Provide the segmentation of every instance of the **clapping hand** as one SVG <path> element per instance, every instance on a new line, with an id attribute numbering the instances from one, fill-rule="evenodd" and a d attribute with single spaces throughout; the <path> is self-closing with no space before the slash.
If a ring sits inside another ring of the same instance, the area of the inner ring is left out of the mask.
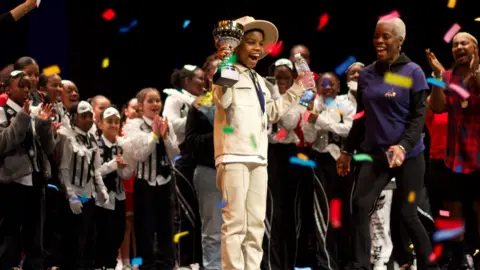
<path id="1" fill-rule="evenodd" d="M 42 120 L 46 120 L 50 119 L 51 116 L 53 112 L 53 105 L 49 103 L 45 104 L 42 104 L 40 109 L 37 114 L 37 118 Z"/>
<path id="2" fill-rule="evenodd" d="M 115 159 L 117 163 L 117 167 L 121 169 L 126 168 L 124 167 L 128 166 L 128 162 L 127 164 L 126 162 L 122 160 L 120 155 L 117 155 L 115 158 Z"/>
<path id="3" fill-rule="evenodd" d="M 159 116 L 157 115 L 153 120 L 152 127 L 153 131 L 157 137 L 161 137 L 161 138 L 165 139 L 167 134 L 168 134 L 168 120 L 167 118 L 163 119 Z"/>
<path id="4" fill-rule="evenodd" d="M 433 52 L 430 51 L 430 49 L 426 49 L 426 56 L 430 66 L 432 69 L 436 77 L 437 76 L 441 76 L 441 74 L 446 70 L 436 57 Z"/>

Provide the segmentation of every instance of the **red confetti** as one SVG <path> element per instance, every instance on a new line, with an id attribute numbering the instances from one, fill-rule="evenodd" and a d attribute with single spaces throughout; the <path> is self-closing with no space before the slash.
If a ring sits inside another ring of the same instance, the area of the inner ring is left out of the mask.
<path id="1" fill-rule="evenodd" d="M 336 229 L 340 228 L 342 224 L 341 221 L 341 207 L 342 203 L 340 199 L 332 199 L 330 203 L 330 221 L 333 228 Z"/>
<path id="2" fill-rule="evenodd" d="M 275 137 L 275 140 L 279 141 L 280 140 L 284 139 L 287 135 L 288 133 L 286 129 L 283 128 L 279 130 Z"/>
<path id="3" fill-rule="evenodd" d="M 325 13 L 321 15 L 319 19 L 319 24 L 317 28 L 317 31 L 321 31 L 327 24 L 329 20 L 329 15 L 326 13 Z"/>
<path id="4" fill-rule="evenodd" d="M 434 250 L 433 251 L 431 255 L 430 253 L 429 260 L 431 262 L 435 262 L 441 256 L 443 249 L 443 245 L 439 244 L 438 244 L 434 246 Z"/>
<path id="5" fill-rule="evenodd" d="M 355 120 L 359 119 L 363 117 L 365 113 L 366 112 L 362 111 L 358 113 L 357 113 L 353 116 L 353 120 Z"/>
<path id="6" fill-rule="evenodd" d="M 266 49 L 269 55 L 274 56 L 272 57 L 277 57 L 283 50 L 283 41 L 280 41 L 275 44 L 268 44 L 266 45 Z"/>
<path id="7" fill-rule="evenodd" d="M 400 13 L 399 15 L 398 11 L 395 10 L 391 12 L 390 13 L 379 17 L 379 20 L 390 20 L 395 18 L 399 18 L 400 17 Z"/>
<path id="8" fill-rule="evenodd" d="M 311 111 L 307 110 L 307 112 L 306 110 L 303 117 L 304 121 L 304 122 L 308 122 L 308 120 L 311 114 Z"/>
<path id="9" fill-rule="evenodd" d="M 464 222 L 461 220 L 451 220 L 436 218 L 435 221 L 435 227 L 439 230 L 457 229 L 458 228 L 464 226 Z"/>
<path id="10" fill-rule="evenodd" d="M 113 9 L 109 8 L 111 9 L 107 9 L 102 15 L 103 18 L 108 21 L 112 20 L 116 15 L 116 14 L 113 10 Z"/>

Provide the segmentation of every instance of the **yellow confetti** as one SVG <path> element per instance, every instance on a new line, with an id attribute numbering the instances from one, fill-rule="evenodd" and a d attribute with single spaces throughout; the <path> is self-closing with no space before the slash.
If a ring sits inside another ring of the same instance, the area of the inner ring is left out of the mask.
<path id="1" fill-rule="evenodd" d="M 387 72 L 386 74 L 385 72 L 384 82 L 388 84 L 390 84 L 401 87 L 410 89 L 412 87 L 413 83 L 413 82 L 412 78 L 404 76 L 389 72 Z"/>
<path id="2" fill-rule="evenodd" d="M 298 153 L 297 156 L 298 158 L 304 160 L 308 160 L 308 156 L 302 153 Z"/>
<path id="3" fill-rule="evenodd" d="M 52 65 L 54 66 L 50 66 L 43 69 L 43 73 L 47 76 L 51 76 L 56 74 L 60 74 L 61 72 L 61 71 L 58 65 Z"/>
<path id="4" fill-rule="evenodd" d="M 480 22 L 480 17 L 477 17 L 475 20 L 475 21 Z"/>
<path id="5" fill-rule="evenodd" d="M 416 197 L 416 196 L 415 192 L 411 191 L 408 196 L 408 201 L 409 203 L 413 203 L 415 201 Z"/>
<path id="6" fill-rule="evenodd" d="M 452 9 L 455 8 L 456 4 L 456 0 L 449 0 L 447 7 Z"/>
<path id="7" fill-rule="evenodd" d="M 174 243 L 178 243 L 180 238 L 189 234 L 189 233 L 190 232 L 187 231 L 183 232 L 175 234 L 173 239 Z"/>
<path id="8" fill-rule="evenodd" d="M 478 254 L 480 250 L 478 249 L 476 249 L 473 255 L 474 256 L 476 256 Z"/>
<path id="9" fill-rule="evenodd" d="M 102 62 L 102 68 L 104 68 L 104 69 L 109 67 L 109 58 L 107 57 L 108 58 L 104 58 Z"/>
<path id="10" fill-rule="evenodd" d="M 212 92 L 207 92 L 206 94 L 199 97 L 199 105 L 207 107 L 211 107 L 213 104 L 213 97 Z"/>
<path id="11" fill-rule="evenodd" d="M 413 249 L 414 247 L 413 243 L 412 245 L 411 243 L 409 246 L 410 249 Z"/>

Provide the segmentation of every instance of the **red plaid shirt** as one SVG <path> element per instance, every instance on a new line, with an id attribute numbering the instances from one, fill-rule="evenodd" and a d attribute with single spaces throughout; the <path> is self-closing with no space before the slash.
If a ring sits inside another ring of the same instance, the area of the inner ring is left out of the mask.
<path id="1" fill-rule="evenodd" d="M 452 83 L 463 87 L 471 94 L 467 100 L 468 106 L 462 109 L 461 104 L 464 99 L 454 92 L 450 90 L 444 90 L 448 115 L 448 122 L 447 143 L 445 159 L 446 166 L 455 172 L 466 174 L 473 172 L 480 172 L 480 90 L 477 85 L 475 78 L 471 78 L 467 85 L 463 85 L 463 79 L 459 73 L 454 70 L 447 70 L 442 74 L 444 82 L 448 84 Z"/>

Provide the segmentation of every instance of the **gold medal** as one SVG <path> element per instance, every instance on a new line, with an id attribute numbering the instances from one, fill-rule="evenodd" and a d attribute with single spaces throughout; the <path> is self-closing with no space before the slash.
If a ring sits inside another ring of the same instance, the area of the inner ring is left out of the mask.
<path id="1" fill-rule="evenodd" d="M 461 103 L 461 107 L 463 108 L 467 108 L 468 106 L 468 101 L 467 100 L 463 100 Z"/>

